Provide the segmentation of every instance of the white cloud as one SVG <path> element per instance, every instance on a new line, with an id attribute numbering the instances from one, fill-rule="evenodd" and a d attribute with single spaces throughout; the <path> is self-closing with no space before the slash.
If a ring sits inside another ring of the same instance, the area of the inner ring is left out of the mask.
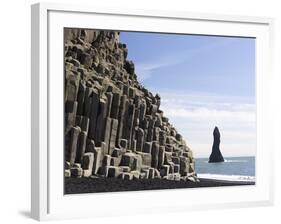
<path id="1" fill-rule="evenodd" d="M 247 156 L 251 156 L 255 155 L 256 149 L 256 145 L 254 144 L 238 144 L 240 143 L 234 144 L 225 144 L 222 142 L 220 146 L 221 151 L 224 157 L 234 157 Z M 212 149 L 212 143 L 210 144 L 199 144 L 195 143 L 197 144 L 191 144 L 192 150 L 193 148 L 193 153 L 196 158 L 208 158 Z"/>
<path id="2" fill-rule="evenodd" d="M 154 62 L 149 62 L 139 63 L 135 64 L 136 72 L 139 81 L 141 82 L 150 78 L 154 70 L 165 67 L 175 65 L 182 62 L 182 60 L 178 60 L 166 58 L 161 58 Z"/>
<path id="3" fill-rule="evenodd" d="M 165 115 L 169 117 L 184 118 L 194 119 L 193 120 L 193 121 L 202 122 L 208 121 L 223 122 L 232 123 L 233 121 L 238 122 L 251 122 L 251 123 L 255 121 L 255 116 L 253 116 L 253 112 L 249 111 L 231 111 L 223 110 L 209 109 L 205 107 L 200 107 L 191 109 L 179 108 L 174 108 L 170 106 L 168 107 L 162 107 L 163 111 L 165 111 Z"/>
<path id="4" fill-rule="evenodd" d="M 161 98 L 161 108 L 164 112 L 164 116 L 168 117 L 170 121 L 176 128 L 190 143 L 195 155 L 201 157 L 208 157 L 212 146 L 213 138 L 212 132 L 215 126 L 219 127 L 221 134 L 221 143 L 223 154 L 230 156 L 254 155 L 256 146 L 256 131 L 255 122 L 256 118 L 255 111 L 255 104 L 250 102 L 248 99 L 240 97 L 225 96 L 195 95 L 172 93 L 168 93 L 164 91 L 159 91 Z"/>
<path id="5" fill-rule="evenodd" d="M 145 80 L 150 78 L 154 69 L 160 68 L 166 65 L 163 63 L 157 62 L 153 64 L 151 63 L 139 63 L 135 65 L 136 69 L 137 77 L 138 75 L 138 80 L 141 82 Z"/>

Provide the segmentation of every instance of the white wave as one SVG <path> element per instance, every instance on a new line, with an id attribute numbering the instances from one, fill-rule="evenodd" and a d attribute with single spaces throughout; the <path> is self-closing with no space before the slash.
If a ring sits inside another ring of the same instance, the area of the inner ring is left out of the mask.
<path id="1" fill-rule="evenodd" d="M 238 159 L 231 159 L 227 160 L 229 159 L 224 159 L 224 163 L 241 163 L 250 162 L 248 160 Z M 206 163 L 210 163 L 209 162 L 208 160 L 206 160 L 202 162 Z"/>
<path id="2" fill-rule="evenodd" d="M 249 162 L 247 160 L 243 160 L 235 159 L 232 160 L 232 159 L 229 160 L 225 159 L 224 162 L 236 163 L 245 162 Z"/>
<path id="3" fill-rule="evenodd" d="M 200 173 L 196 175 L 200 178 L 207 179 L 221 180 L 230 181 L 240 181 L 251 182 L 255 182 L 255 176 L 250 176 L 234 175 L 228 175 L 212 174 L 200 174 Z"/>

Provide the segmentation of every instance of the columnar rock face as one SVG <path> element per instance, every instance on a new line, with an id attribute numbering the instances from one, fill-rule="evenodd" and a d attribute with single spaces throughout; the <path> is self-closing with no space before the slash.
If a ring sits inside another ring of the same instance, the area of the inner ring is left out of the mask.
<path id="1" fill-rule="evenodd" d="M 220 150 L 220 133 L 218 128 L 216 126 L 213 132 L 214 141 L 213 139 L 213 141 L 212 152 L 209 158 L 209 163 L 222 162 L 224 162 L 224 158 L 223 157 Z"/>
<path id="2" fill-rule="evenodd" d="M 98 177 L 113 177 L 131 180 L 141 178 L 164 178 L 170 180 L 196 180 L 196 175 L 194 169 L 194 160 L 191 150 L 181 136 L 164 115 L 164 112 L 159 109 L 161 101 L 158 94 L 154 95 L 139 83 L 136 76 L 134 63 L 126 59 L 128 52 L 126 45 L 119 41 L 119 33 L 110 31 L 100 31 L 77 29 L 65 29 L 65 154 L 66 161 L 65 176 L 79 177 L 83 176 L 88 177 L 94 175 Z"/>

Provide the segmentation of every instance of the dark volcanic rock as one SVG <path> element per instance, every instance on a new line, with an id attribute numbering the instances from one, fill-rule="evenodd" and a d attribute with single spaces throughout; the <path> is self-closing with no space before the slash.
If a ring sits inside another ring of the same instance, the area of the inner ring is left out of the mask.
<path id="1" fill-rule="evenodd" d="M 154 95 L 147 89 L 139 83 L 134 63 L 126 59 L 128 52 L 126 44 L 121 43 L 119 39 L 119 32 L 77 29 L 65 28 L 65 159 L 69 166 L 65 170 L 65 177 L 89 177 L 94 176 L 98 178 L 115 178 L 119 181 L 141 179 L 154 179 L 161 178 L 166 180 L 185 181 L 197 181 L 196 174 L 194 170 L 195 159 L 190 148 L 180 134 L 164 115 L 164 111 L 160 110 L 161 98 L 158 94 Z M 179 162 L 176 165 L 173 161 Z"/>
<path id="2" fill-rule="evenodd" d="M 214 131 L 213 132 L 214 139 L 212 148 L 212 152 L 209 158 L 209 163 L 222 162 L 224 162 L 224 159 L 222 155 L 219 147 L 220 145 L 220 133 L 218 127 L 215 127 Z"/>

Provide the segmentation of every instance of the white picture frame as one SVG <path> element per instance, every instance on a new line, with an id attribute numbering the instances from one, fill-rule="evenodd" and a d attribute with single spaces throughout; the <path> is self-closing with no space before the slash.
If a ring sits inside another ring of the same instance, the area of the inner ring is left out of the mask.
<path id="1" fill-rule="evenodd" d="M 31 151 L 32 157 L 31 210 L 32 218 L 39 220 L 108 216 L 160 212 L 179 212 L 191 209 L 198 209 L 271 205 L 273 201 L 273 141 L 270 133 L 274 122 L 271 113 L 274 105 L 272 101 L 272 88 L 274 76 L 271 70 L 273 42 L 273 19 L 269 18 L 195 13 L 179 11 L 175 12 L 100 8 L 92 6 L 39 3 L 32 6 L 32 147 Z M 63 148 L 56 150 L 63 145 L 63 119 L 63 27 L 92 28 L 119 30 L 150 31 L 235 36 L 250 36 L 256 38 L 256 74 L 257 128 L 256 186 L 244 186 L 167 190 L 132 192 L 67 195 L 63 195 Z M 123 210 L 122 205 L 132 204 L 133 200 L 137 202 Z"/>

